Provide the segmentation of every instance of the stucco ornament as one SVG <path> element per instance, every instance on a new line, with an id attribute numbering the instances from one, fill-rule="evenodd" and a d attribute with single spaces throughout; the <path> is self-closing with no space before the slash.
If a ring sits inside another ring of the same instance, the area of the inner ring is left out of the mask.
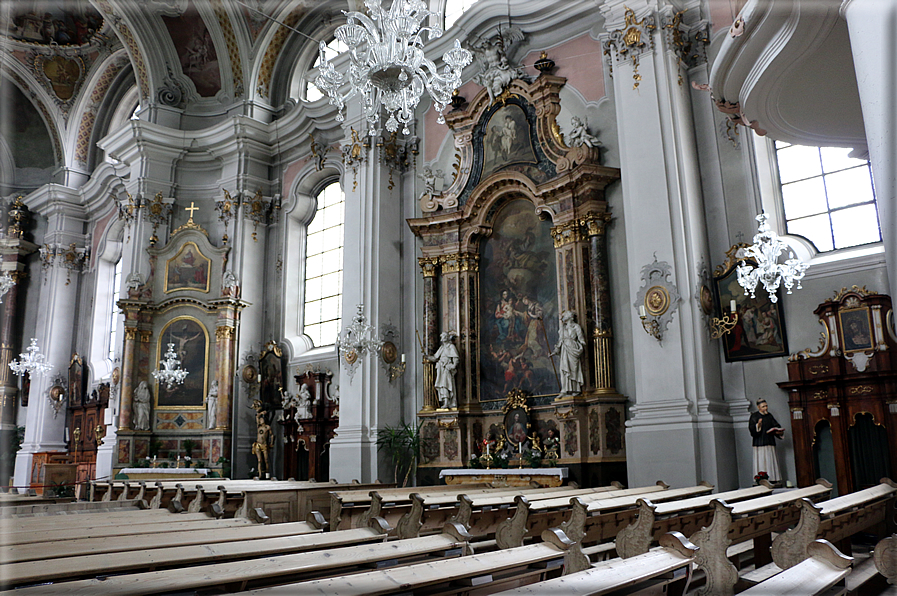
<path id="1" fill-rule="evenodd" d="M 526 73 L 522 66 L 511 66 L 508 55 L 513 45 L 523 40 L 524 36 L 521 30 L 516 27 L 508 27 L 492 38 L 483 39 L 470 45 L 469 48 L 481 70 L 478 74 L 473 77 L 474 82 L 486 87 L 491 103 L 503 93 L 513 79 L 520 79 L 530 83 L 534 78 Z"/>

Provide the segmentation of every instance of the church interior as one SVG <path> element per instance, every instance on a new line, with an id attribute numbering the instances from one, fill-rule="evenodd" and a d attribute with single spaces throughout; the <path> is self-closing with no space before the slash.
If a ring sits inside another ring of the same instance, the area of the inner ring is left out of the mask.
<path id="1" fill-rule="evenodd" d="M 897 392 L 897 333 L 889 281 L 897 275 L 897 121 L 892 90 L 897 82 L 897 3 L 867 0 L 116 0 L 30 0 L 0 3 L 0 502 L 7 539 L 0 546 L 0 583 L 13 587 L 133 572 L 146 593 L 173 593 L 184 564 L 248 565 L 233 550 L 216 561 L 172 554 L 169 565 L 132 560 L 171 547 L 156 524 L 207 532 L 258 531 L 256 538 L 324 534 L 332 554 L 388 540 L 428 540 L 426 554 L 411 544 L 392 575 L 369 562 L 369 589 L 355 592 L 347 568 L 248 577 L 222 570 L 219 589 L 271 591 L 276 584 L 310 580 L 321 593 L 400 593 L 384 586 L 424 558 L 476 558 L 481 571 L 434 570 L 445 581 L 401 593 L 544 593 L 563 574 L 598 572 L 604 554 L 640 562 L 638 581 L 683 594 L 693 576 L 702 594 L 773 593 L 773 581 L 829 581 L 817 594 L 879 572 L 877 594 L 897 579 Z M 82 520 L 109 518 L 82 531 L 40 516 L 76 511 Z M 142 508 L 172 516 L 146 524 L 146 551 L 134 547 Z M 754 560 L 747 575 L 734 568 L 736 543 L 750 544 Z M 98 569 L 62 558 L 91 551 L 108 557 Z M 818 511 L 825 513 L 805 545 L 792 540 Z M 747 529 L 727 549 L 721 518 Z M 866 575 L 860 570 L 856 536 L 871 542 Z M 127 594 L 125 576 L 101 593 Z M 503 552 L 514 573 L 492 569 Z M 57 576 L 41 564 L 59 556 Z"/>

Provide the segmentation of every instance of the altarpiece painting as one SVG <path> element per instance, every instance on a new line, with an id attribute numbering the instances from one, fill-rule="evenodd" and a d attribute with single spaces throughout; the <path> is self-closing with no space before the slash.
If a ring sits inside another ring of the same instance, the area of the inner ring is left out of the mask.
<path id="1" fill-rule="evenodd" d="M 197 319 L 187 316 L 173 318 L 163 329 L 156 356 L 156 370 L 160 367 L 160 362 L 169 344 L 173 344 L 175 352 L 181 363 L 181 368 L 187 370 L 188 374 L 183 383 L 170 388 L 165 384 L 157 384 L 155 394 L 157 398 L 156 407 L 191 408 L 202 408 L 208 389 L 209 334 L 204 325 Z"/>
<path id="2" fill-rule="evenodd" d="M 205 256 L 194 242 L 185 242 L 174 256 L 166 262 L 165 281 L 165 293 L 186 289 L 209 292 L 209 268 L 212 261 Z"/>

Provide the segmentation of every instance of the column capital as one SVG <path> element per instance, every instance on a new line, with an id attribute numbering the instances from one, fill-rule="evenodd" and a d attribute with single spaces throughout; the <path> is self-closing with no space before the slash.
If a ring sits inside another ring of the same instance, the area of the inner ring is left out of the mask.
<path id="1" fill-rule="evenodd" d="M 609 212 L 598 213 L 592 212 L 581 219 L 581 225 L 585 228 L 587 236 L 604 235 L 606 230 L 607 225 L 613 218 Z"/>
<path id="2" fill-rule="evenodd" d="M 560 224 L 551 228 L 550 232 L 553 239 L 555 248 L 560 248 L 569 244 L 575 243 L 583 240 L 583 235 L 581 229 L 581 223 L 578 219 L 566 223 Z"/>
<path id="3" fill-rule="evenodd" d="M 417 260 L 425 278 L 436 276 L 436 269 L 440 261 L 440 257 L 422 257 Z"/>

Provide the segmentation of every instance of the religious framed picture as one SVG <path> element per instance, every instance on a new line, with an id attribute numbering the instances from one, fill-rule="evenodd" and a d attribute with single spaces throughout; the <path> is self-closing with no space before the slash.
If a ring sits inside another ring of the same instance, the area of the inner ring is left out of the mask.
<path id="1" fill-rule="evenodd" d="M 755 298 L 751 298 L 738 283 L 736 266 L 747 259 L 739 256 L 738 245 L 734 245 L 728 253 L 726 263 L 717 269 L 714 276 L 714 292 L 716 299 L 715 309 L 717 313 L 729 315 L 731 301 L 735 301 L 738 318 L 730 332 L 722 336 L 724 354 L 726 362 L 731 362 L 783 356 L 788 356 L 787 338 L 784 325 L 784 315 L 780 301 L 773 303 L 763 287 L 756 288 Z"/>
<path id="2" fill-rule="evenodd" d="M 506 434 L 508 441 L 514 444 L 515 446 L 528 440 L 530 422 L 528 412 L 522 407 L 511 408 L 505 415 L 504 424 Z"/>
<path id="3" fill-rule="evenodd" d="M 209 274 L 211 259 L 202 254 L 197 245 L 192 240 L 184 243 L 175 255 L 166 262 L 164 292 L 168 293 L 180 290 L 193 290 L 208 293 L 210 288 L 210 278 Z"/>
<path id="4" fill-rule="evenodd" d="M 848 353 L 873 349 L 873 339 L 870 312 L 868 307 L 851 309 L 843 309 L 838 311 L 839 325 L 841 336 L 841 343 L 844 352 Z"/>
<path id="5" fill-rule="evenodd" d="M 530 139 L 529 126 L 523 108 L 515 103 L 511 103 L 502 107 L 493 113 L 485 127 L 483 141 L 483 167 L 480 179 L 484 179 L 493 173 L 513 164 L 537 164 L 537 158 Z"/>
<path id="6" fill-rule="evenodd" d="M 269 341 L 260 356 L 259 361 L 261 372 L 261 385 L 259 389 L 259 399 L 267 409 L 275 409 L 282 407 L 281 392 L 283 385 L 282 351 L 275 342 Z"/>
<path id="7" fill-rule="evenodd" d="M 201 321 L 191 316 L 178 316 L 168 322 L 162 330 L 157 348 L 155 370 L 159 370 L 169 343 L 173 344 L 175 353 L 180 363 L 181 368 L 185 369 L 188 373 L 182 384 L 174 385 L 169 388 L 167 384 L 156 382 L 156 407 L 171 409 L 199 409 L 204 407 L 204 402 L 208 389 L 209 350 L 210 344 L 208 331 Z"/>
<path id="8" fill-rule="evenodd" d="M 68 382 L 69 388 L 68 393 L 70 406 L 77 405 L 82 405 L 84 402 L 84 385 L 83 381 L 84 371 L 84 366 L 81 357 L 75 352 L 71 359 L 68 374 Z"/>

